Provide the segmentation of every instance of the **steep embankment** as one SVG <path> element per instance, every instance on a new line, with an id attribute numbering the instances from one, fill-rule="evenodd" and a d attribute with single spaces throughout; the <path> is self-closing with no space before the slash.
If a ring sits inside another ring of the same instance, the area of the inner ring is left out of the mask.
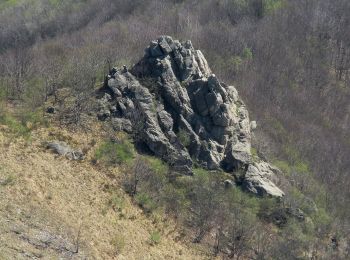
<path id="1" fill-rule="evenodd" d="M 99 137 L 89 134 L 68 132 L 54 128 L 46 129 L 40 129 L 32 133 L 31 140 L 11 139 L 6 132 L 6 128 L 2 126 L 0 133 L 0 259 L 17 259 L 40 258 L 48 259 L 63 258 L 81 259 L 86 257 L 90 259 L 205 259 L 206 257 L 202 250 L 190 248 L 181 241 L 180 235 L 173 224 L 160 218 L 146 217 L 141 210 L 134 206 L 127 195 L 123 192 L 119 184 L 120 170 L 94 166 L 89 162 L 94 151 L 94 143 L 98 143 Z M 43 141 L 52 140 L 64 140 L 78 147 L 83 148 L 87 155 L 86 159 L 82 162 L 72 161 L 54 154 L 43 147 Z M 151 234 L 160 234 L 160 240 L 152 243 Z M 95 131 L 101 135 L 103 131 Z"/>

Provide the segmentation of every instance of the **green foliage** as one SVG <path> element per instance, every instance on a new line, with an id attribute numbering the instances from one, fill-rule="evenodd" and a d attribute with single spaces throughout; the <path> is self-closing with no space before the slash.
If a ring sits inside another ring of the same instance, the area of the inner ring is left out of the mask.
<path id="1" fill-rule="evenodd" d="M 58 0 L 49 0 L 50 4 L 54 7 L 57 7 L 60 3 L 62 1 Z"/>
<path id="2" fill-rule="evenodd" d="M 115 194 L 113 194 L 111 198 L 108 201 L 108 206 L 112 208 L 114 211 L 118 211 L 121 212 L 124 207 L 125 202 L 123 198 Z"/>
<path id="3" fill-rule="evenodd" d="M 181 212 L 185 212 L 188 208 L 190 204 L 190 202 L 188 198 L 187 199 L 188 190 L 186 190 L 186 188 L 181 187 L 177 187 L 176 184 L 169 183 L 164 187 L 163 192 L 161 199 L 162 203 L 164 206 L 166 210 L 166 212 L 172 214 L 176 216 L 177 215 Z"/>
<path id="4" fill-rule="evenodd" d="M 194 242 L 200 242 L 205 235 L 213 229 L 213 223 L 219 226 L 223 233 L 217 234 L 221 244 L 232 246 L 232 250 L 244 250 L 254 245 L 254 230 L 263 226 L 261 219 L 275 224 L 278 232 L 277 241 L 274 245 L 278 247 L 274 253 L 278 255 L 285 254 L 281 250 L 282 245 L 278 244 L 286 240 L 291 242 L 287 244 L 293 255 L 297 256 L 306 250 L 312 245 L 315 232 L 325 234 L 330 224 L 330 218 L 323 209 L 318 211 L 313 208 L 313 204 L 308 202 L 305 196 L 296 188 L 292 188 L 288 195 L 283 203 L 275 198 L 258 198 L 237 188 L 224 189 L 223 182 L 228 177 L 225 173 L 210 171 L 200 168 L 194 168 L 192 177 L 186 176 L 181 176 L 173 178 L 168 178 L 169 171 L 168 166 L 157 158 L 143 156 L 136 161 L 142 162 L 137 169 L 145 169 L 138 177 L 138 191 L 135 196 L 135 202 L 148 214 L 164 208 L 166 213 L 171 215 L 195 232 Z M 286 203 L 296 208 L 300 208 L 304 213 L 308 214 L 305 221 L 297 221 L 286 212 Z M 308 172 L 307 163 L 301 163 L 294 166 L 302 173 Z M 291 171 L 295 171 L 293 167 L 280 160 L 280 164 Z M 157 244 L 161 237 L 154 233 L 154 240 L 151 244 Z M 240 233 L 245 239 L 238 241 L 234 238 Z"/>
<path id="5" fill-rule="evenodd" d="M 6 83 L 5 79 L 0 77 L 0 105 L 4 105 L 1 103 L 4 103 L 6 100 L 8 96 L 8 94 L 6 90 Z"/>
<path id="6" fill-rule="evenodd" d="M 267 198 L 261 198 L 259 202 L 259 205 L 258 216 L 264 219 L 268 218 L 279 206 L 275 199 L 266 197 Z"/>
<path id="7" fill-rule="evenodd" d="M 33 129 L 35 129 L 41 126 L 47 127 L 49 126 L 49 122 L 44 118 L 43 113 L 41 110 L 42 109 L 39 109 L 33 112 L 23 111 L 17 115 L 17 116 L 20 121 L 22 125 L 25 125 L 32 130 Z"/>
<path id="8" fill-rule="evenodd" d="M 0 10 L 6 8 L 13 6 L 16 6 L 14 5 L 18 4 L 19 0 L 2 0 L 4 1 L 0 2 Z"/>
<path id="9" fill-rule="evenodd" d="M 238 71 L 240 68 L 243 62 L 242 58 L 239 56 L 236 56 L 232 57 L 230 60 L 229 58 L 228 65 L 234 69 L 234 71 Z"/>
<path id="10" fill-rule="evenodd" d="M 153 212 L 157 207 L 157 205 L 153 199 L 152 199 L 150 195 L 146 194 L 147 193 L 139 192 L 141 193 L 137 193 L 135 197 L 135 200 L 140 207 L 145 211 L 143 212 L 149 213 Z"/>
<path id="11" fill-rule="evenodd" d="M 183 146 L 188 147 L 189 147 L 189 146 L 191 142 L 191 140 L 188 133 L 182 129 L 180 129 L 177 134 L 177 136 L 182 144 Z"/>
<path id="12" fill-rule="evenodd" d="M 120 235 L 118 235 L 114 237 L 110 242 L 110 243 L 115 249 L 116 254 L 120 254 L 123 250 L 125 246 L 125 240 L 124 236 Z"/>
<path id="13" fill-rule="evenodd" d="M 253 58 L 253 53 L 251 49 L 252 48 L 245 47 L 243 50 L 242 57 L 243 59 L 248 60 L 252 60 Z"/>
<path id="14" fill-rule="evenodd" d="M 144 157 L 148 163 L 152 171 L 156 174 L 164 176 L 168 173 L 169 169 L 169 167 L 165 162 L 158 158 L 150 156 L 144 156 Z"/>
<path id="15" fill-rule="evenodd" d="M 223 58 L 223 67 L 230 67 L 235 73 L 239 72 L 242 68 L 242 66 L 246 64 L 253 59 L 253 53 L 251 49 L 252 48 L 245 47 L 240 54 L 241 55 L 236 55 L 230 58 L 227 58 L 225 55 Z"/>
<path id="16" fill-rule="evenodd" d="M 159 244 L 161 240 L 161 236 L 159 232 L 157 231 L 153 231 L 150 235 L 150 241 L 151 245 L 155 245 Z"/>
<path id="17" fill-rule="evenodd" d="M 275 134 L 279 136 L 279 137 L 286 138 L 288 134 L 288 133 L 281 121 L 280 121 L 275 118 L 271 117 L 267 119 L 270 127 L 271 126 L 273 129 Z"/>
<path id="18" fill-rule="evenodd" d="M 234 207 L 241 207 L 245 211 L 249 212 L 254 215 L 258 213 L 259 211 L 259 204 L 262 200 L 258 198 L 257 197 L 245 192 L 240 189 L 230 189 L 225 196 L 227 196 L 227 197 Z"/>
<path id="19" fill-rule="evenodd" d="M 294 164 L 300 163 L 300 157 L 301 159 L 300 153 L 293 145 L 289 144 L 284 144 L 282 148 L 284 153 L 288 160 L 290 162 Z"/>
<path id="20" fill-rule="evenodd" d="M 251 148 L 251 152 L 252 156 L 258 156 L 258 153 L 256 148 L 252 147 Z"/>
<path id="21" fill-rule="evenodd" d="M 294 166 L 295 167 L 295 171 L 301 174 L 310 174 L 310 169 L 308 163 L 301 161 L 297 161 Z"/>
<path id="22" fill-rule="evenodd" d="M 324 208 L 319 208 L 317 212 L 314 212 L 311 216 L 313 223 L 314 223 L 316 232 L 325 234 L 330 231 L 331 226 L 332 222 L 332 218 L 331 217 Z"/>
<path id="23" fill-rule="evenodd" d="M 7 125 L 9 127 L 10 131 L 14 133 L 19 136 L 28 136 L 29 132 L 30 134 L 30 129 L 25 125 L 23 124 L 17 119 L 11 115 L 9 114 L 3 114 L 5 115 L 1 115 L 0 120 L 1 124 Z"/>
<path id="24" fill-rule="evenodd" d="M 294 241 L 295 244 L 306 244 L 308 237 L 304 232 L 300 223 L 294 220 L 290 220 L 288 223 L 281 232 L 283 232 L 287 239 Z M 299 245 L 298 249 L 302 246 L 300 245 Z"/>
<path id="25" fill-rule="evenodd" d="M 285 0 L 263 0 L 263 9 L 264 15 L 268 15 L 273 13 L 278 10 L 284 7 L 285 3 Z"/>
<path id="26" fill-rule="evenodd" d="M 210 171 L 207 170 L 203 168 L 195 168 L 194 170 L 193 168 L 194 180 L 197 180 L 204 183 L 208 183 L 211 177 Z"/>
<path id="27" fill-rule="evenodd" d="M 288 162 L 281 160 L 276 160 L 272 163 L 277 167 L 284 173 L 288 175 L 290 175 L 292 171 L 292 169 L 290 165 L 289 166 Z"/>
<path id="28" fill-rule="evenodd" d="M 25 4 L 14 13 L 1 17 L 7 28 L 3 35 L 9 34 L 9 46 L 0 49 L 11 50 L 13 38 L 19 36 L 25 38 L 26 44 L 34 44 L 30 50 L 38 60 L 30 63 L 21 76 L 23 92 L 11 96 L 22 98 L 27 107 L 38 107 L 44 99 L 44 86 L 52 84 L 39 76 L 43 68 L 48 68 L 48 76 L 53 76 L 55 83 L 60 86 L 76 88 L 78 93 L 82 90 L 92 91 L 105 76 L 105 57 L 118 57 L 112 63 L 120 66 L 135 61 L 140 45 L 151 34 L 147 30 L 154 25 L 158 26 L 160 18 L 164 19 L 163 29 L 181 37 L 191 34 L 207 54 L 210 66 L 219 73 L 220 78 L 246 85 L 242 90 L 255 114 L 263 120 L 270 129 L 270 137 L 280 149 L 276 163 L 295 187 L 289 193 L 290 201 L 309 215 L 318 227 L 330 225 L 326 209 L 331 202 L 343 216 L 343 221 L 348 219 L 346 192 L 338 191 L 338 186 L 346 190 L 348 182 L 329 181 L 334 192 L 330 194 L 318 183 L 318 178 L 313 177 L 312 169 L 318 167 L 317 174 L 322 177 L 333 171 L 338 175 L 345 164 L 337 160 L 323 162 L 309 152 L 321 149 L 319 155 L 328 152 L 329 144 L 323 137 L 333 134 L 334 147 L 340 147 L 339 156 L 347 149 L 342 149 L 343 135 L 340 126 L 335 133 L 331 126 L 340 125 L 336 114 L 343 115 L 348 99 L 348 83 L 340 79 L 333 85 L 334 61 L 328 61 L 329 56 L 342 61 L 342 53 L 338 53 L 338 49 L 345 48 L 341 39 L 331 39 L 342 34 L 342 30 L 334 31 L 327 23 L 345 15 L 347 10 L 338 2 L 336 8 L 341 13 L 334 16 L 332 7 L 328 10 L 314 1 L 291 1 L 281 0 L 258 0 L 203 1 L 200 5 L 190 7 L 191 1 L 170 1 L 179 4 L 172 8 L 170 2 L 164 4 L 163 16 L 152 18 L 153 9 L 145 8 L 141 1 L 123 1 L 119 4 L 111 4 L 108 10 L 102 6 L 100 13 L 98 1 L 76 0 L 50 0 L 46 1 L 32 0 L 2 0 L 0 4 L 0 9 Z M 224 205 L 238 210 L 237 217 L 253 216 L 257 211 L 272 212 L 279 206 L 275 201 L 267 199 L 258 200 L 236 188 L 224 191 L 220 183 L 222 175 L 209 172 L 202 169 L 194 169 L 194 178 L 180 177 L 169 181 L 169 168 L 159 160 L 145 157 L 144 171 L 136 170 L 145 175 L 132 173 L 138 185 L 139 201 L 145 206 L 151 202 L 191 215 L 190 206 L 195 207 L 196 199 L 205 201 L 197 211 L 208 206 Z M 45 123 L 40 113 L 29 113 L 7 114 L 0 106 L 0 122 L 7 125 L 12 132 L 22 136 L 29 136 L 32 129 Z M 108 164 L 125 163 L 131 165 L 134 155 L 133 148 L 125 141 L 113 143 L 108 141 L 101 145 L 96 152 L 96 158 Z M 0 77 L 0 99 L 5 100 L 13 87 L 5 71 Z M 303 237 L 304 230 L 299 223 L 294 223 L 284 230 L 300 235 L 303 242 L 308 243 Z M 332 88 L 332 95 L 322 95 L 323 113 L 319 120 L 314 112 L 318 112 L 320 91 Z M 320 13 L 331 18 L 320 22 L 321 31 L 314 26 L 310 18 Z M 159 92 L 158 86 L 149 78 L 144 83 L 154 94 Z M 122 202 L 114 196 L 109 202 L 111 207 L 120 210 Z M 47 39 L 57 47 L 47 52 L 41 50 Z M 188 146 L 190 139 L 180 132 L 179 137 L 184 146 Z M 320 137 L 309 138 L 309 132 L 305 129 L 315 129 Z M 308 197 L 317 204 L 318 212 L 308 201 Z M 286 11 L 282 16 L 273 15 L 279 11 L 284 12 L 284 7 Z M 340 46 L 330 46 L 330 42 L 340 42 Z M 4 59 L 3 68 L 12 65 Z M 104 16 L 112 20 L 104 24 Z M 298 147 L 293 146 L 294 140 L 298 140 Z M 200 22 L 208 15 L 208 22 Z M 34 43 L 37 34 L 41 39 Z M 69 32 L 69 37 L 59 35 Z M 186 17 L 178 16 L 185 11 Z M 146 18 L 149 23 L 142 27 Z M 254 52 L 247 45 L 254 46 Z M 215 208 L 222 214 L 223 209 Z M 257 152 L 252 147 L 252 155 Z M 263 20 L 257 22 L 257 16 Z M 140 25 L 132 27 L 130 23 Z M 26 46 L 20 46 L 21 52 Z M 331 38 L 325 40 L 324 35 Z M 122 60 L 129 56 L 128 61 Z"/>
<path id="29" fill-rule="evenodd" d="M 121 139 L 123 140 L 118 140 L 117 142 L 111 141 L 106 141 L 101 144 L 97 149 L 95 152 L 95 159 L 107 165 L 122 164 L 131 164 L 135 156 L 135 152 L 134 147 L 130 140 L 126 139 Z"/>
<path id="30" fill-rule="evenodd" d="M 9 130 L 16 136 L 21 136 L 27 139 L 30 137 L 31 131 L 39 127 L 40 126 L 48 126 L 48 122 L 42 115 L 40 110 L 33 112 L 21 111 L 17 114 L 16 115 L 3 111 L 0 114 L 0 124 L 4 124 L 4 125 L 8 126 Z"/>
<path id="31" fill-rule="evenodd" d="M 45 101 L 46 96 L 45 95 L 44 79 L 38 77 L 34 77 L 26 81 L 26 85 L 25 90 L 22 96 L 23 101 L 28 108 L 31 109 L 35 109 L 42 105 Z"/>

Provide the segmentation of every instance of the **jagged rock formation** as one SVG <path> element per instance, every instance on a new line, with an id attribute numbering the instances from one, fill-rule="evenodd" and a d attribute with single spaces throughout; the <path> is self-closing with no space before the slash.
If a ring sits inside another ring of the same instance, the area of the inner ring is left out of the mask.
<path id="1" fill-rule="evenodd" d="M 186 173 L 190 173 L 194 162 L 202 167 L 212 170 L 220 168 L 228 172 L 245 171 L 247 176 L 244 180 L 245 186 L 252 192 L 259 194 L 267 194 L 280 197 L 284 193 L 269 179 L 274 173 L 267 165 L 253 164 L 251 152 L 251 127 L 256 127 L 256 123 L 249 120 L 249 115 L 244 103 L 240 98 L 236 89 L 221 82 L 211 71 L 201 51 L 194 49 L 190 41 L 180 42 L 168 36 L 162 36 L 157 41 L 153 41 L 145 51 L 144 57 L 128 71 L 126 67 L 120 70 L 113 68 L 107 78 L 103 87 L 99 92 L 104 94 L 99 101 L 100 107 L 98 116 L 102 121 L 110 118 L 116 130 L 124 130 L 132 134 L 157 156 L 165 160 L 177 170 Z"/>

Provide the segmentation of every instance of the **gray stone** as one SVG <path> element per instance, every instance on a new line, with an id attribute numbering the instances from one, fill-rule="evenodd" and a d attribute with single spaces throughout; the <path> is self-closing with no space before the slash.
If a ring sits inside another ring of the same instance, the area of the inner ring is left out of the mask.
<path id="1" fill-rule="evenodd" d="M 79 150 L 75 150 L 71 148 L 71 147 L 64 142 L 55 141 L 53 142 L 49 142 L 46 144 L 46 148 L 51 150 L 57 154 L 58 154 L 72 160 L 83 160 L 84 158 L 84 154 Z"/>
<path id="2" fill-rule="evenodd" d="M 251 131 L 256 123 L 249 121 L 249 114 L 236 89 L 223 83 L 212 73 L 202 52 L 194 49 L 191 41 L 180 42 L 168 36 L 161 36 L 147 47 L 144 57 L 129 70 L 117 69 L 107 77 L 103 89 L 108 93 L 112 93 L 112 97 L 104 96 L 100 101 L 99 118 L 112 118 L 115 129 L 130 132 L 132 127 L 133 136 L 137 136 L 156 156 L 168 162 L 174 169 L 179 170 L 186 174 L 190 174 L 193 161 L 210 170 L 221 168 L 233 174 L 236 171 L 243 172 L 245 187 L 250 191 L 259 195 L 266 194 L 279 197 L 283 194 L 268 176 L 271 172 L 278 177 L 272 166 L 266 167 L 262 164 L 252 163 L 251 146 Z M 183 135 L 190 139 L 183 144 Z"/>
<path id="3" fill-rule="evenodd" d="M 206 95 L 206 101 L 209 111 L 210 115 L 213 116 L 214 116 L 219 109 L 220 109 L 220 105 L 224 103 L 223 102 L 221 96 L 212 92 Z"/>
<path id="4" fill-rule="evenodd" d="M 160 37 L 162 38 L 159 38 L 158 42 L 160 47 L 164 54 L 168 54 L 172 52 L 172 48 L 169 45 L 168 41 L 170 41 L 169 37 L 168 39 L 164 37 Z"/>
<path id="5" fill-rule="evenodd" d="M 158 118 L 161 126 L 165 131 L 169 131 L 172 130 L 173 126 L 173 120 L 171 116 L 167 111 L 163 110 L 159 112 L 158 113 Z"/>
<path id="6" fill-rule="evenodd" d="M 158 43 L 154 41 L 155 42 L 151 42 L 149 49 L 149 52 L 152 57 L 158 57 L 163 55 L 163 53 Z"/>
<path id="7" fill-rule="evenodd" d="M 219 109 L 213 116 L 213 121 L 216 126 L 218 126 L 227 127 L 231 125 L 231 117 L 228 110 L 226 105 L 221 105 Z"/>
<path id="8" fill-rule="evenodd" d="M 234 89 L 236 88 L 232 86 L 228 86 L 227 89 L 228 97 L 232 100 L 230 101 L 237 102 L 239 100 L 238 97 L 238 93 L 236 89 Z"/>
<path id="9" fill-rule="evenodd" d="M 244 185 L 246 189 L 255 194 L 262 196 L 283 197 L 285 193 L 277 187 L 277 186 L 270 180 L 274 178 L 274 174 L 273 170 L 269 164 L 265 162 L 261 162 L 257 163 L 254 163 L 249 166 L 244 178 Z"/>
<path id="10" fill-rule="evenodd" d="M 132 133 L 132 124 L 130 120 L 123 118 L 113 118 L 111 121 L 113 129 L 116 131 L 124 131 L 128 133 Z"/>
<path id="11" fill-rule="evenodd" d="M 255 130 L 257 128 L 257 124 L 256 121 L 251 121 L 250 124 L 250 128 L 251 130 Z"/>

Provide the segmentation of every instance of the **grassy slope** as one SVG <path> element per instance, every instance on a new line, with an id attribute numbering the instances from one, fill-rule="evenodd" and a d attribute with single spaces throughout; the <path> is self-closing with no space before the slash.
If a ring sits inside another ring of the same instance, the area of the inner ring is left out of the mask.
<path id="1" fill-rule="evenodd" d="M 68 138 L 70 143 L 82 147 L 88 147 L 92 139 L 98 140 L 99 136 L 79 133 L 72 134 L 54 128 L 38 130 L 34 132 L 30 143 L 16 139 L 10 145 L 5 126 L 0 132 L 0 259 L 23 259 L 41 256 L 45 259 L 65 258 L 75 251 L 77 238 L 79 236 L 79 252 L 73 255 L 73 259 L 80 259 L 85 256 L 94 259 L 204 259 L 208 258 L 200 248 L 195 249 L 188 247 L 189 243 L 181 240 L 173 224 L 165 220 L 145 216 L 138 208 L 133 205 L 128 197 L 120 188 L 118 181 L 119 169 L 96 169 L 90 163 L 89 157 L 81 163 L 71 161 L 57 156 L 42 148 L 42 142 L 51 139 L 55 139 L 59 136 Z M 160 229 L 161 239 L 158 245 L 150 245 L 150 233 Z M 120 211 L 114 210 L 108 202 L 112 198 L 117 198 L 124 203 Z M 89 153 L 93 154 L 93 147 Z"/>

